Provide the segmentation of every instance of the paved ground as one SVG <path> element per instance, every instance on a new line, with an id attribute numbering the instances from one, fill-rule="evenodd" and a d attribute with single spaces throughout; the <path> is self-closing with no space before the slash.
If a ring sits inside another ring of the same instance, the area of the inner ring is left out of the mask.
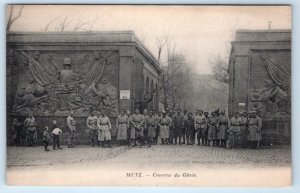
<path id="1" fill-rule="evenodd" d="M 183 186 L 187 185 L 204 186 L 286 186 L 291 183 L 291 155 L 290 146 L 273 147 L 268 149 L 255 150 L 245 149 L 239 149 L 231 150 L 215 147 L 181 146 L 165 146 L 159 145 L 148 148 L 130 148 L 126 147 L 102 148 L 97 147 L 81 146 L 71 149 L 66 148 L 59 150 L 47 152 L 43 151 L 43 147 L 8 147 L 7 156 L 7 178 L 8 184 L 17 185 L 125 185 L 174 185 Z"/>

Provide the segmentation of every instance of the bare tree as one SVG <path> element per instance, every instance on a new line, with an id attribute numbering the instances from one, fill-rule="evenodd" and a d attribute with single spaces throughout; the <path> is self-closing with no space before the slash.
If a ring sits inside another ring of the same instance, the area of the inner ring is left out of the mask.
<path id="1" fill-rule="evenodd" d="M 92 31 L 93 28 L 95 24 L 98 19 L 98 15 L 93 21 L 81 21 L 80 19 L 76 19 L 78 22 L 74 24 L 74 17 L 73 19 L 69 17 L 69 15 L 65 17 L 64 18 L 62 21 L 58 21 L 58 20 L 61 16 L 55 18 L 49 21 L 46 25 L 44 29 L 44 31 L 62 31 L 60 32 L 67 31 Z M 53 30 L 50 30 L 50 26 L 54 24 L 55 23 Z"/>
<path id="2" fill-rule="evenodd" d="M 159 37 L 156 37 L 156 39 L 155 43 L 157 47 L 158 51 L 158 55 L 157 58 L 160 64 L 161 64 L 161 57 L 163 50 L 167 43 L 169 38 L 169 37 L 168 33 L 167 35 L 163 35 Z"/>
<path id="3" fill-rule="evenodd" d="M 212 60 L 211 61 L 211 68 L 213 73 L 214 79 L 227 84 L 229 83 L 229 73 L 228 62 L 224 59 L 222 59 L 219 55 Z"/>
<path id="4" fill-rule="evenodd" d="M 49 21 L 44 28 L 43 31 L 49 31 L 50 26 L 56 21 L 57 21 L 60 16 L 57 17 Z"/>
<path id="5" fill-rule="evenodd" d="M 13 24 L 17 20 L 21 17 L 24 7 L 24 5 L 21 5 L 17 11 L 18 12 L 14 15 L 16 16 L 13 16 L 15 11 L 15 6 L 13 5 L 9 6 L 11 7 L 10 10 L 8 19 L 6 27 L 6 31 L 10 31 L 10 29 Z"/>

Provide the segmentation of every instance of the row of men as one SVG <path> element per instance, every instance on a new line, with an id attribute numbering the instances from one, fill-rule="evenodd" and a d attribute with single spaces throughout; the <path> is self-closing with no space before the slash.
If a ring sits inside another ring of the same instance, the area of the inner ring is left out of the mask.
<path id="1" fill-rule="evenodd" d="M 205 145 L 220 146 L 229 148 L 240 147 L 246 147 L 250 143 L 251 147 L 258 148 L 261 140 L 261 119 L 257 116 L 255 112 L 250 112 L 248 117 L 247 113 L 235 113 L 235 116 L 230 119 L 225 115 L 225 111 L 217 112 L 212 112 L 210 117 L 206 111 L 197 110 L 194 115 L 186 111 L 182 114 L 179 108 L 176 113 L 173 111 L 166 112 L 164 111 L 156 113 L 144 111 L 141 115 L 137 109 L 131 116 L 126 110 L 121 110 L 120 115 L 118 115 L 116 124 L 117 132 L 117 139 L 120 145 L 146 145 L 150 147 L 153 144 L 157 144 L 159 137 L 161 140 L 161 144 L 184 144 L 191 145 L 195 144 L 197 138 L 197 145 Z M 87 119 L 86 124 L 89 130 L 92 147 L 97 144 L 102 147 L 106 146 L 111 147 L 111 130 L 112 126 L 110 120 L 106 115 L 105 111 L 102 111 L 100 116 L 96 116 L 92 110 L 90 115 Z M 36 137 L 36 124 L 32 115 L 25 120 L 24 124 L 27 129 L 27 140 L 29 146 L 33 145 Z M 76 124 L 72 110 L 67 118 L 66 123 L 68 131 L 68 148 L 74 147 L 73 143 L 76 130 Z M 52 127 L 52 131 L 57 128 L 56 121 Z M 44 131 L 44 138 L 50 138 L 46 135 Z"/>

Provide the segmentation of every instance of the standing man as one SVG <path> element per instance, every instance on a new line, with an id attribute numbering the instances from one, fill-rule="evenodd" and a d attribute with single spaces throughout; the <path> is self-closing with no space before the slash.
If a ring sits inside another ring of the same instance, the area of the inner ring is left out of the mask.
<path id="1" fill-rule="evenodd" d="M 110 120 L 106 115 L 105 109 L 101 111 L 101 115 L 98 119 L 97 125 L 100 131 L 99 130 L 98 140 L 100 141 L 102 149 L 104 146 L 106 141 L 107 143 L 109 148 L 113 147 L 111 145 L 111 124 Z"/>
<path id="2" fill-rule="evenodd" d="M 216 146 L 217 133 L 218 119 L 215 112 L 212 112 L 211 115 L 213 115 L 209 118 L 208 135 L 209 146 L 210 145 L 212 141 L 212 146 Z"/>
<path id="3" fill-rule="evenodd" d="M 117 118 L 117 124 L 116 122 L 117 130 L 117 140 L 119 141 L 119 145 L 125 145 L 127 140 L 127 132 L 129 125 L 129 119 L 127 115 L 125 114 L 125 110 L 123 109 L 122 108 L 121 113 Z"/>
<path id="4" fill-rule="evenodd" d="M 160 135 L 160 129 L 159 124 L 158 124 L 160 119 L 162 115 L 161 111 L 159 110 L 157 114 L 155 114 L 156 124 L 156 133 L 155 144 L 158 144 L 158 139 Z"/>
<path id="5" fill-rule="evenodd" d="M 255 149 L 253 148 L 259 149 L 260 145 L 260 141 L 262 140 L 261 132 L 262 124 L 261 118 L 260 118 L 257 116 L 255 111 L 252 111 L 250 115 L 249 122 L 249 132 L 248 139 L 251 144 L 251 148 Z"/>
<path id="6" fill-rule="evenodd" d="M 145 122 L 143 115 L 142 116 L 139 112 L 139 109 L 136 109 L 134 114 L 132 115 L 131 120 L 131 142 L 133 142 L 134 147 L 136 144 L 136 139 L 137 139 L 140 145 L 140 147 L 143 143 L 143 134 L 144 120 Z"/>
<path id="7" fill-rule="evenodd" d="M 185 122 L 186 133 L 187 141 L 187 145 L 193 145 L 192 140 L 195 128 L 194 125 L 195 127 L 195 122 L 193 116 L 193 114 L 192 113 L 188 113 L 188 117 L 186 121 Z"/>
<path id="8" fill-rule="evenodd" d="M 241 120 L 241 147 L 243 148 L 247 147 L 248 137 L 248 119 L 247 114 L 245 111 L 242 113 Z"/>
<path id="9" fill-rule="evenodd" d="M 195 127 L 197 138 L 197 145 L 200 146 L 200 138 L 202 138 L 202 130 L 201 125 L 202 121 L 203 111 L 201 110 L 197 111 L 195 113 Z"/>
<path id="10" fill-rule="evenodd" d="M 166 111 L 163 111 L 162 114 L 162 116 L 159 121 L 160 133 L 161 142 L 162 144 L 166 144 L 168 143 L 169 135 L 169 127 L 171 123 L 170 119 L 167 115 Z"/>
<path id="11" fill-rule="evenodd" d="M 174 132 L 173 117 L 173 111 L 174 110 L 170 109 L 168 115 L 169 118 L 171 123 L 170 122 L 169 131 L 169 139 L 168 144 L 173 144 Z"/>
<path id="12" fill-rule="evenodd" d="M 35 119 L 32 113 L 27 114 L 30 115 L 25 119 L 24 123 L 25 129 L 26 127 L 27 137 L 27 146 L 33 146 L 35 145 L 36 137 L 37 136 L 36 133 L 36 124 Z"/>
<path id="13" fill-rule="evenodd" d="M 231 118 L 231 119 L 229 123 L 229 134 L 228 138 L 229 142 L 227 148 L 234 148 L 238 146 L 240 142 L 240 138 L 241 134 L 240 130 L 241 120 L 238 116 L 239 113 L 237 112 L 235 112 L 235 116 Z"/>
<path id="14" fill-rule="evenodd" d="M 218 119 L 219 130 L 218 131 L 217 138 L 219 141 L 219 146 L 224 147 L 226 146 L 226 134 L 228 127 L 228 118 L 225 114 L 225 110 L 224 110 L 220 112 L 220 115 Z"/>
<path id="15" fill-rule="evenodd" d="M 148 147 L 150 147 L 153 143 L 154 139 L 155 141 L 156 135 L 156 124 L 157 124 L 155 116 L 153 116 L 153 111 L 150 111 L 148 117 L 146 117 L 146 121 L 145 126 L 146 124 L 147 135 Z"/>
<path id="16" fill-rule="evenodd" d="M 173 117 L 173 121 L 174 131 L 173 129 L 174 135 L 175 145 L 177 144 L 177 140 L 178 140 L 178 144 L 180 145 L 182 144 L 181 141 L 182 132 L 184 124 L 183 117 L 182 113 L 181 115 L 181 110 L 179 109 L 177 109 L 177 114 Z"/>
<path id="17" fill-rule="evenodd" d="M 13 137 L 12 137 L 14 145 L 18 146 L 19 145 L 21 144 L 21 139 L 22 129 L 23 123 L 18 120 L 18 118 L 14 118 L 13 123 Z"/>
<path id="18" fill-rule="evenodd" d="M 74 113 L 71 109 L 69 116 L 67 117 L 67 121 L 68 137 L 68 148 L 72 148 L 74 147 L 73 143 L 74 139 L 74 134 L 76 130 L 76 123 L 74 119 Z"/>
<path id="19" fill-rule="evenodd" d="M 185 144 L 186 138 L 186 133 L 187 129 L 185 123 L 188 118 L 188 115 L 187 110 L 184 110 L 183 118 L 184 120 L 184 126 L 182 132 L 183 144 Z"/>
<path id="20" fill-rule="evenodd" d="M 202 122 L 202 128 L 204 128 L 203 131 L 204 145 L 207 146 L 209 145 L 208 136 L 208 127 L 209 123 L 208 112 L 204 112 L 204 116 L 201 122 Z"/>
<path id="21" fill-rule="evenodd" d="M 86 124 L 89 130 L 89 133 L 91 142 L 91 146 L 95 146 L 95 143 L 99 141 L 97 139 L 98 133 L 97 120 L 98 120 L 97 116 L 95 116 L 93 111 L 91 109 L 90 114 L 86 121 Z"/>

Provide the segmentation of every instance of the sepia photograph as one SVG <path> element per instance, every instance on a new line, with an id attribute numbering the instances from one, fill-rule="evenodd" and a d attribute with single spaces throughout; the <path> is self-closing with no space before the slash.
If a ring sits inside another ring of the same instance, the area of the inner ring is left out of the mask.
<path id="1" fill-rule="evenodd" d="M 131 186 L 212 187 L 290 187 L 292 183 L 291 136 L 291 51 L 292 9 L 290 5 L 119 5 L 7 4 L 5 8 L 6 30 L 6 184 L 10 186 Z"/>

